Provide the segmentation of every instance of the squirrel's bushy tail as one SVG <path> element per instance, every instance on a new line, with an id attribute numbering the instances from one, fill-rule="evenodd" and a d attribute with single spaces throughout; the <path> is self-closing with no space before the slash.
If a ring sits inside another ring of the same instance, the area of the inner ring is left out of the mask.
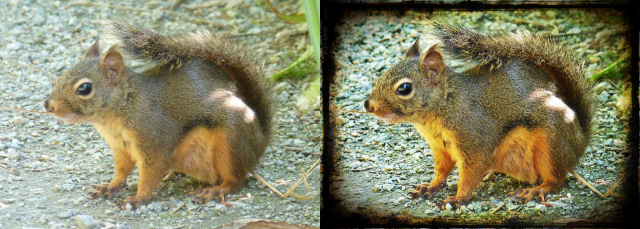
<path id="1" fill-rule="evenodd" d="M 450 52 L 462 58 L 472 59 L 486 63 L 491 62 L 500 65 L 500 61 L 516 58 L 527 59 L 545 70 L 555 82 L 564 101 L 576 114 L 579 120 L 581 128 L 587 141 L 589 141 L 591 134 L 591 124 L 594 110 L 592 86 L 583 73 L 582 64 L 578 63 L 576 57 L 552 42 L 541 37 L 533 35 L 524 29 L 515 33 L 492 36 L 484 36 L 471 29 L 466 29 L 438 22 L 433 23 L 439 38 Z"/>
<path id="2" fill-rule="evenodd" d="M 243 99 L 256 113 L 266 137 L 270 139 L 271 118 L 274 112 L 272 84 L 264 75 L 262 69 L 263 63 L 256 60 L 255 55 L 224 38 L 212 35 L 207 31 L 169 36 L 159 34 L 153 30 L 114 21 L 107 21 L 104 33 L 108 36 L 116 38 L 126 50 L 138 58 L 149 59 L 156 61 L 161 65 L 180 66 L 182 61 L 194 58 L 199 58 L 210 61 L 224 70 L 234 81 Z"/>

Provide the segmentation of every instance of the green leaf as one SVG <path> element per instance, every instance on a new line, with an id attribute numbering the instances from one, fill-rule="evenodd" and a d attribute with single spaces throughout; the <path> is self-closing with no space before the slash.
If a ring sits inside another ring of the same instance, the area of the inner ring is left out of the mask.
<path id="1" fill-rule="evenodd" d="M 279 17 L 283 20 L 294 23 L 301 23 L 306 21 L 305 15 L 297 13 L 297 14 L 290 15 L 280 14 Z"/>
<path id="2" fill-rule="evenodd" d="M 320 22 L 319 11 L 320 7 L 319 4 L 319 0 L 300 0 L 302 1 L 309 32 L 309 35 L 315 56 L 316 61 L 318 68 L 321 64 L 320 55 L 321 54 L 320 45 Z"/>
<path id="3" fill-rule="evenodd" d="M 277 17 L 286 22 L 291 23 L 301 23 L 306 21 L 306 18 L 304 14 L 296 13 L 297 14 L 288 15 L 280 13 L 270 2 L 271 1 L 267 0 L 266 2 L 269 7 L 274 13 Z"/>
<path id="4" fill-rule="evenodd" d="M 272 77 L 273 80 L 277 80 L 278 79 L 286 73 L 309 58 L 310 57 L 312 52 L 313 52 L 311 48 L 309 48 L 309 49 L 293 63 L 289 66 L 280 72 L 276 74 L 273 76 Z"/>
<path id="5" fill-rule="evenodd" d="M 320 54 L 320 30 L 319 7 L 319 0 L 301 0 L 304 12 L 305 21 L 307 22 L 308 28 L 309 37 L 311 41 L 311 47 L 304 53 L 293 63 L 289 66 L 280 72 L 271 77 L 274 80 L 276 80 L 299 65 L 310 57 L 313 52 L 316 64 L 313 69 L 319 69 L 321 65 Z M 269 1 L 266 1 L 274 12 L 281 18 L 284 16 L 280 14 L 271 6 Z"/>

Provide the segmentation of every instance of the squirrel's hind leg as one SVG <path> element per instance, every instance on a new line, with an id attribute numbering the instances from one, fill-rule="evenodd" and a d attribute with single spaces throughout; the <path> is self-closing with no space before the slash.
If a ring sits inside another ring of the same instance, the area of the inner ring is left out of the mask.
<path id="1" fill-rule="evenodd" d="M 196 191 L 190 193 L 191 197 L 191 200 L 197 203 L 204 204 L 210 202 L 211 200 L 215 200 L 219 202 L 224 202 L 224 198 L 226 194 L 233 193 L 240 189 L 244 183 L 244 176 L 238 176 L 236 170 L 235 172 L 233 166 L 230 155 L 222 158 L 218 158 L 218 162 L 216 167 L 223 181 L 220 185 L 212 188 L 204 189 L 200 189 Z"/>
<path id="2" fill-rule="evenodd" d="M 215 178 L 223 180 L 221 184 L 212 188 L 200 189 L 190 193 L 191 199 L 194 202 L 204 204 L 214 200 L 223 203 L 225 195 L 236 192 L 242 188 L 247 174 L 247 170 L 243 165 L 236 157 L 239 152 L 234 152 L 234 150 L 242 150 L 230 146 L 228 133 L 222 130 L 215 130 L 210 132 L 209 138 L 210 138 L 213 156 L 213 167 L 216 169 L 217 177 Z"/>
<path id="3" fill-rule="evenodd" d="M 519 189 L 509 194 L 512 200 L 521 203 L 527 203 L 532 200 L 543 201 L 546 194 L 552 193 L 562 188 L 566 174 L 566 168 L 558 164 L 559 162 L 553 159 L 550 147 L 548 143 L 540 143 L 533 146 L 533 152 L 535 152 L 535 157 L 533 157 L 535 168 L 542 182 L 540 185 L 532 188 L 524 189 Z"/>
<path id="4" fill-rule="evenodd" d="M 536 200 L 540 202 L 544 202 L 544 196 L 547 194 L 552 193 L 556 190 L 562 186 L 563 182 L 561 182 L 556 179 L 551 179 L 547 180 L 544 180 L 542 184 L 538 186 L 532 188 L 524 189 L 520 188 L 513 192 L 509 193 L 511 200 L 522 204 L 527 203 L 532 200 Z"/>
<path id="5" fill-rule="evenodd" d="M 221 185 L 212 188 L 204 189 L 199 189 L 196 191 L 189 193 L 192 201 L 200 204 L 204 204 L 210 202 L 211 200 L 215 200 L 219 202 L 225 202 L 224 197 L 228 194 L 234 192 L 241 187 L 244 182 L 236 180 L 230 179 L 224 179 Z"/>

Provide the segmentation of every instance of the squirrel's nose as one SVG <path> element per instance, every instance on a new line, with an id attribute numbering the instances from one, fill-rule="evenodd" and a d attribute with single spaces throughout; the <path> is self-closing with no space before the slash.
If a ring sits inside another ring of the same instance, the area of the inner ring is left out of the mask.
<path id="1" fill-rule="evenodd" d="M 50 104 L 49 99 L 47 99 L 46 101 L 45 99 L 44 106 L 45 110 L 51 113 L 55 111 L 55 107 L 54 106 Z"/>
<path id="2" fill-rule="evenodd" d="M 371 112 L 375 111 L 375 107 L 369 103 L 369 99 L 367 99 L 366 101 L 365 99 L 364 106 L 365 110 L 369 112 Z"/>

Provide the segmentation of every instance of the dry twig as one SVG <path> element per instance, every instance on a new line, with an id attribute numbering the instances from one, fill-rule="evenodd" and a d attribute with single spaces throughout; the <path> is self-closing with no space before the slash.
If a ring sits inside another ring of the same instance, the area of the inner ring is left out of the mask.
<path id="1" fill-rule="evenodd" d="M 307 176 L 314 170 L 315 170 L 316 166 L 320 161 L 320 159 L 318 159 L 306 173 L 304 171 L 302 177 L 291 187 L 288 190 L 284 195 L 280 192 L 268 182 L 265 180 L 254 171 L 250 169 L 250 173 L 254 175 L 257 179 L 268 187 L 275 193 L 282 197 L 287 198 L 285 197 L 291 196 L 297 199 L 304 200 L 312 199 L 314 197 L 310 196 L 303 196 L 292 192 L 303 181 L 307 182 L 306 181 Z M 307 183 L 306 185 L 308 190 L 310 190 L 310 186 L 309 188 Z"/>
<path id="2" fill-rule="evenodd" d="M 575 176 L 578 180 L 582 182 L 593 191 L 599 195 L 602 196 L 604 195 L 601 193 L 596 189 L 589 183 L 580 176 L 574 171 L 573 170 L 569 170 L 570 173 Z"/>
<path id="3" fill-rule="evenodd" d="M 504 202 L 500 202 L 500 204 L 489 213 L 492 214 L 494 213 L 504 206 L 505 204 Z"/>
<path id="4" fill-rule="evenodd" d="M 339 111 L 349 112 L 354 113 L 367 113 L 369 112 L 356 111 L 350 110 L 346 110 L 335 108 L 330 108 L 330 110 Z"/>
<path id="5" fill-rule="evenodd" d="M 28 110 L 13 108 L 0 107 L 0 110 L 8 110 L 21 111 L 25 112 L 38 113 L 47 113 L 49 112 L 44 112 L 38 111 Z"/>
<path id="6" fill-rule="evenodd" d="M 611 192 L 618 186 L 622 179 L 623 179 L 624 175 L 623 175 L 613 187 L 609 189 L 608 194 L 607 196 L 606 196 L 593 187 L 590 183 L 585 180 L 574 171 L 573 170 L 569 170 L 569 172 L 573 175 L 580 181 L 586 185 L 588 187 L 594 192 L 598 194 L 600 196 L 604 198 L 608 197 L 608 195 L 610 195 L 615 198 L 620 199 L 624 198 L 624 196 L 619 195 L 612 193 Z"/>
<path id="7" fill-rule="evenodd" d="M 622 182 L 625 177 L 625 174 L 623 173 L 617 182 L 611 187 L 609 189 L 603 196 L 603 198 L 605 198 L 611 195 L 612 197 L 620 199 L 624 197 L 619 195 L 618 195 L 612 192 L 622 183 Z"/>
<path id="8" fill-rule="evenodd" d="M 316 166 L 320 161 L 320 159 L 318 159 L 305 174 L 304 172 L 302 176 L 286 193 L 285 193 L 283 197 L 285 198 L 289 196 L 293 191 L 302 181 L 302 180 L 306 178 L 307 174 L 309 174 Z"/>
<path id="9" fill-rule="evenodd" d="M 39 169 L 26 169 L 23 171 L 29 171 L 36 172 L 45 171 L 53 168 L 55 167 L 51 166 L 50 167 Z"/>
<path id="10" fill-rule="evenodd" d="M 170 214 L 173 214 L 180 209 L 185 206 L 185 203 L 183 202 L 181 202 L 178 206 L 171 211 Z"/>

